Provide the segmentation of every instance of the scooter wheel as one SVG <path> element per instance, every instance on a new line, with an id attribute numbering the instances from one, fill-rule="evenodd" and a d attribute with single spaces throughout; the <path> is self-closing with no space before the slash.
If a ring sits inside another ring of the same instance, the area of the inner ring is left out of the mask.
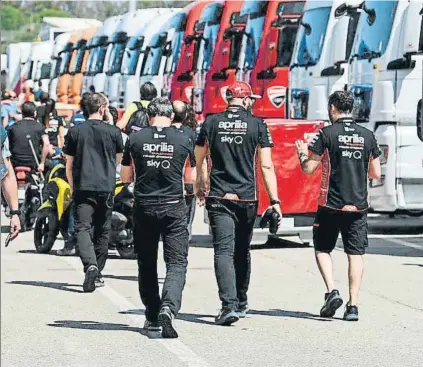
<path id="1" fill-rule="evenodd" d="M 42 213 L 39 213 L 35 222 L 34 231 L 34 241 L 35 247 L 37 252 L 42 253 L 48 253 L 52 248 L 59 232 L 59 228 L 57 215 L 52 211 L 46 211 Z"/>

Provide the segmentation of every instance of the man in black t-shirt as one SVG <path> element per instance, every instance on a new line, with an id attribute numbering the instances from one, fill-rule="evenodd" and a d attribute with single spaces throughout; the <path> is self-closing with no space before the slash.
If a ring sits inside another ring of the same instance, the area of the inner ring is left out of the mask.
<path id="1" fill-rule="evenodd" d="M 255 99 L 261 97 L 253 95 L 250 85 L 244 82 L 237 82 L 228 88 L 226 95 L 229 105 L 226 111 L 207 117 L 201 128 L 195 150 L 197 173 L 197 197 L 204 202 L 206 191 L 206 173 L 203 167 L 204 159 L 209 149 L 211 158 L 210 189 L 206 202 L 215 250 L 215 269 L 222 309 L 215 321 L 218 325 L 226 325 L 237 321 L 248 313 L 247 293 L 249 285 L 251 268 L 250 257 L 250 245 L 257 213 L 256 178 L 256 157 L 258 153 L 263 177 L 273 209 L 281 215 L 280 203 L 278 199 L 277 182 L 271 155 L 273 144 L 267 125 L 263 120 L 252 115 L 250 111 Z"/>
<path id="2" fill-rule="evenodd" d="M 114 197 L 116 170 L 116 165 L 120 163 L 123 151 L 123 143 L 121 134 L 119 129 L 107 122 L 111 119 L 109 111 L 109 102 L 103 94 L 94 93 L 88 98 L 86 107 L 90 119 L 85 123 L 70 128 L 65 138 L 65 145 L 63 151 L 67 157 L 66 168 L 67 177 L 73 191 L 73 197 L 75 208 L 75 220 L 76 240 L 82 262 L 86 273 L 83 288 L 84 292 L 93 292 L 96 286 L 104 285 L 101 274 L 107 260 L 109 236 Z M 94 226 L 94 235 L 91 243 L 91 232 Z"/>
<path id="3" fill-rule="evenodd" d="M 350 296 L 343 318 L 348 321 L 358 321 L 357 299 L 363 272 L 363 256 L 368 243 L 367 230 L 368 190 L 368 178 L 380 179 L 381 173 L 379 157 L 381 153 L 374 135 L 371 131 L 355 123 L 351 116 L 354 105 L 354 99 L 351 93 L 339 91 L 332 94 L 329 99 L 328 108 L 329 115 L 332 125 L 322 129 L 312 141 L 309 146 L 303 141 L 296 141 L 297 150 L 302 170 L 310 176 L 322 162 L 322 176 L 321 189 L 318 201 L 318 209 L 313 227 L 313 238 L 317 262 L 327 288 L 325 296 L 325 302 L 320 312 L 322 317 L 333 317 L 343 301 L 334 285 L 332 270 L 332 263 L 330 254 L 335 247 L 340 231 L 349 263 Z"/>
<path id="4" fill-rule="evenodd" d="M 44 171 L 44 167 L 49 151 L 49 141 L 48 136 L 45 132 L 43 127 L 36 119 L 36 105 L 32 102 L 25 102 L 21 107 L 23 119 L 12 125 L 8 130 L 9 146 L 11 154 L 11 162 L 14 167 L 22 166 L 29 167 L 35 170 L 38 169 L 40 172 Z M 40 165 L 37 168 L 37 164 L 29 142 L 28 136 L 30 137 Z"/>
<path id="5" fill-rule="evenodd" d="M 195 162 L 194 151 L 195 143 L 197 136 L 195 129 L 186 125 L 187 121 L 190 117 L 188 113 L 188 104 L 183 101 L 177 100 L 172 102 L 173 109 L 174 113 L 174 117 L 172 122 L 172 126 L 179 129 L 189 136 L 193 143 L 193 150 L 191 158 L 191 163 L 194 168 L 196 164 Z M 192 225 L 195 213 L 196 205 L 196 198 L 194 194 L 194 189 L 193 184 L 185 184 L 185 198 L 187 209 L 188 230 L 189 236 L 189 243 L 192 238 Z"/>
<path id="6" fill-rule="evenodd" d="M 122 164 L 121 177 L 124 182 L 132 182 L 132 173 L 131 163 L 133 160 L 136 175 L 135 182 L 134 244 L 139 266 L 139 288 L 141 299 L 146 308 L 145 314 L 146 318 L 145 328 L 150 331 L 161 329 L 164 338 L 177 338 L 178 334 L 174 328 L 173 321 L 179 310 L 186 276 L 188 248 L 188 236 L 186 210 L 184 195 L 184 182 L 195 182 L 195 168 L 191 168 L 190 159 L 193 148 L 193 143 L 189 136 L 171 126 L 173 115 L 172 104 L 165 98 L 157 98 L 150 102 L 147 110 L 150 120 L 150 126 L 131 134 L 126 144 Z M 157 272 L 157 254 L 160 235 L 163 241 L 164 259 L 166 263 L 166 276 L 161 297 L 160 299 Z"/>

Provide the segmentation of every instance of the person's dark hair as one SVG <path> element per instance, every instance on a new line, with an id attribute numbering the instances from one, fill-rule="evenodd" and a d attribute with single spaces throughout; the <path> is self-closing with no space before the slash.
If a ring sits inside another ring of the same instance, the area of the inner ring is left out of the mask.
<path id="1" fill-rule="evenodd" d="M 51 98 L 47 100 L 44 114 L 43 121 L 43 125 L 47 128 L 49 127 L 50 119 L 50 115 L 53 114 L 54 116 L 55 112 L 55 101 Z"/>
<path id="2" fill-rule="evenodd" d="M 147 108 L 147 113 L 150 118 L 155 117 L 166 117 L 171 118 L 173 113 L 173 108 L 171 103 L 168 98 L 164 97 L 160 97 L 153 99 L 149 104 Z"/>
<path id="3" fill-rule="evenodd" d="M 49 94 L 46 92 L 42 92 L 39 97 L 39 99 L 40 103 L 45 104 L 46 104 L 49 99 Z"/>
<path id="4" fill-rule="evenodd" d="M 328 104 L 329 108 L 332 104 L 334 106 L 336 110 L 340 113 L 348 114 L 352 112 L 353 111 L 354 103 L 354 98 L 352 93 L 351 92 L 341 91 L 336 91 L 330 95 L 328 100 Z"/>
<path id="5" fill-rule="evenodd" d="M 91 94 L 90 92 L 84 92 L 81 97 L 80 104 L 80 108 L 85 118 L 88 119 L 89 115 L 86 109 L 86 105 L 89 97 Z"/>
<path id="6" fill-rule="evenodd" d="M 92 93 L 88 98 L 86 104 L 86 111 L 88 115 L 89 116 L 98 112 L 99 112 L 101 106 L 105 106 L 108 102 L 105 96 L 100 93 Z"/>
<path id="7" fill-rule="evenodd" d="M 116 126 L 118 119 L 118 112 L 116 108 L 112 106 L 109 106 L 109 111 L 113 118 L 113 125 Z"/>
<path id="8" fill-rule="evenodd" d="M 32 102 L 25 102 L 24 104 L 23 102 L 21 109 L 23 118 L 35 118 L 36 114 L 36 105 Z"/>
<path id="9" fill-rule="evenodd" d="M 198 125 L 196 118 L 196 115 L 192 105 L 190 104 L 188 104 L 186 105 L 187 111 L 186 117 L 182 123 L 182 125 L 193 129 L 197 129 Z"/>
<path id="10" fill-rule="evenodd" d="M 95 89 L 94 85 L 91 85 L 89 88 L 89 93 L 95 93 Z"/>
<path id="11" fill-rule="evenodd" d="M 187 105 L 184 101 L 176 100 L 172 102 L 172 106 L 174 114 L 173 122 L 178 123 L 183 123 L 187 116 Z"/>
<path id="12" fill-rule="evenodd" d="M 157 90 L 153 83 L 149 82 L 145 82 L 140 88 L 140 99 L 142 100 L 151 101 L 157 97 Z"/>

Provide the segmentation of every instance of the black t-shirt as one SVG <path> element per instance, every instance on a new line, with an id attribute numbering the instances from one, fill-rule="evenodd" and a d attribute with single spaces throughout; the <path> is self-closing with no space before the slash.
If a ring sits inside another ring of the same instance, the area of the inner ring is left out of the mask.
<path id="1" fill-rule="evenodd" d="M 62 117 L 58 116 L 54 114 L 51 114 L 50 117 L 49 123 L 49 127 L 44 129 L 47 135 L 48 135 L 50 144 L 54 146 L 54 147 L 58 147 L 58 137 L 60 128 L 63 128 L 64 126 Z"/>
<path id="2" fill-rule="evenodd" d="M 121 132 L 117 127 L 108 124 L 100 120 L 88 120 L 86 123 L 75 126 L 69 129 L 65 139 L 64 153 L 74 157 L 73 168 L 73 182 L 74 190 L 102 192 L 111 192 L 115 189 L 116 171 L 116 154 L 123 153 L 123 142 Z"/>
<path id="3" fill-rule="evenodd" d="M 8 128 L 9 147 L 11 154 L 11 161 L 13 166 L 25 166 L 33 168 L 36 168 L 37 165 L 27 137 L 29 134 L 38 158 L 40 159 L 42 150 L 43 142 L 42 138 L 45 133 L 43 126 L 34 119 L 24 119 L 17 122 Z"/>
<path id="4" fill-rule="evenodd" d="M 350 211 L 360 211 L 368 209 L 368 173 L 370 160 L 379 157 L 381 153 L 373 132 L 357 124 L 351 118 L 342 118 L 332 125 L 322 129 L 309 145 L 309 150 L 314 153 L 322 157 L 322 175 L 321 190 L 318 202 L 320 206 L 327 207 L 331 209 Z"/>
<path id="5" fill-rule="evenodd" d="M 195 143 L 197 138 L 197 134 L 196 131 L 188 127 L 184 126 L 176 127 L 178 126 L 172 125 L 174 127 L 182 131 L 189 136 L 193 144 L 192 151 L 190 155 L 190 161 L 191 167 L 195 167 L 196 163 L 194 153 Z M 194 193 L 194 189 L 193 184 L 186 184 L 184 185 L 187 196 L 188 195 L 193 195 Z"/>
<path id="6" fill-rule="evenodd" d="M 161 128 L 152 126 L 143 129 L 130 135 L 125 147 L 122 163 L 123 166 L 130 166 L 132 160 L 134 161 L 136 177 L 134 195 L 138 200 L 149 199 L 176 199 L 183 198 L 184 193 L 183 186 L 184 167 L 192 154 L 193 146 L 192 139 L 182 131 L 173 127 L 165 127 Z"/>
<path id="7" fill-rule="evenodd" d="M 202 126 L 196 144 L 203 147 L 208 142 L 212 164 L 210 175 L 210 191 L 209 196 L 222 198 L 227 194 L 236 194 L 240 200 L 257 200 L 256 191 L 256 175 L 255 166 L 258 148 L 272 148 L 273 144 L 267 125 L 262 119 L 254 116 L 241 107 L 228 107 L 225 112 L 208 116 Z"/>
<path id="8" fill-rule="evenodd" d="M 44 118 L 46 107 L 46 105 L 41 105 L 36 108 L 37 114 L 37 120 L 42 124 L 43 124 Z"/>

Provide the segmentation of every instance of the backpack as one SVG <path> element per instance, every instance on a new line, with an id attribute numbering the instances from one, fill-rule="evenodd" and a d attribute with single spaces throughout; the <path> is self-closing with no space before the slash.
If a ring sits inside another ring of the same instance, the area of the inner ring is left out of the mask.
<path id="1" fill-rule="evenodd" d="M 147 111 L 141 103 L 142 102 L 134 102 L 136 101 L 132 102 L 136 105 L 137 109 L 131 116 L 128 121 L 128 122 L 125 133 L 129 136 L 132 132 L 135 132 L 140 130 L 145 127 L 149 126 L 148 123 L 148 118 Z"/>

